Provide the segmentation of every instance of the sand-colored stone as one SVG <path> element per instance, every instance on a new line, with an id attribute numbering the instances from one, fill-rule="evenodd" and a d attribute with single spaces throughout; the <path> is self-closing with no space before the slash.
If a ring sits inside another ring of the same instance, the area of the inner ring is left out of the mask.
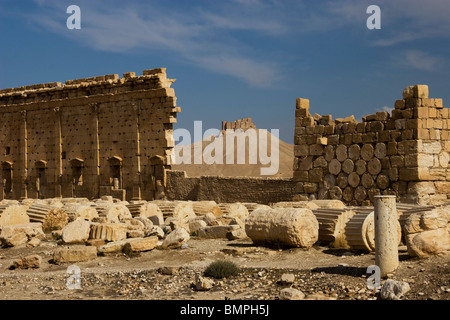
<path id="1" fill-rule="evenodd" d="M 245 222 L 245 232 L 256 244 L 274 244 L 298 247 L 311 247 L 318 239 L 318 233 L 319 225 L 316 218 L 310 209 L 302 208 L 275 208 L 271 209 L 258 209 L 252 212 Z"/>
<path id="2" fill-rule="evenodd" d="M 4 207 L 0 205 L 0 212 L 1 210 L 0 219 L 0 227 L 9 225 L 22 224 L 29 223 L 30 221 L 29 217 L 26 212 L 28 207 L 23 205 L 15 204 L 11 205 L 8 205 Z"/>
<path id="3" fill-rule="evenodd" d="M 190 239 L 189 233 L 184 229 L 182 228 L 178 228 L 169 233 L 164 240 L 162 246 L 162 248 L 167 249 L 174 249 L 179 248 L 184 244 Z"/>
<path id="4" fill-rule="evenodd" d="M 411 214 L 407 219 L 404 226 L 405 236 L 408 252 L 411 256 L 415 256 L 423 258 L 432 255 L 450 250 L 450 206 L 443 206 L 427 211 L 415 213 Z"/>
<path id="5" fill-rule="evenodd" d="M 117 241 L 121 240 L 126 239 L 127 235 L 127 226 L 121 223 L 91 223 L 89 235 L 89 239 L 101 239 L 107 241 Z"/>
<path id="6" fill-rule="evenodd" d="M 149 251 L 153 249 L 157 246 L 158 241 L 158 237 L 154 236 L 150 237 L 140 238 L 136 238 L 135 237 L 136 241 L 130 241 L 125 244 L 123 248 L 123 251 L 128 254 L 133 254 L 133 253 Z"/>
<path id="7" fill-rule="evenodd" d="M 44 232 L 50 232 L 54 230 L 62 230 L 69 222 L 69 218 L 68 214 L 62 209 L 60 208 L 56 208 L 49 210 L 48 214 L 45 217 L 42 226 Z"/>
<path id="8" fill-rule="evenodd" d="M 57 248 L 54 252 L 53 257 L 53 261 L 58 264 L 65 263 L 69 263 L 87 261 L 95 259 L 97 256 L 97 248 L 94 246 L 84 246 L 76 245 L 74 246 L 65 247 Z"/>
<path id="9" fill-rule="evenodd" d="M 82 243 L 89 239 L 90 229 L 90 222 L 82 219 L 78 219 L 69 223 L 62 229 L 62 238 L 63 242 L 67 244 Z"/>

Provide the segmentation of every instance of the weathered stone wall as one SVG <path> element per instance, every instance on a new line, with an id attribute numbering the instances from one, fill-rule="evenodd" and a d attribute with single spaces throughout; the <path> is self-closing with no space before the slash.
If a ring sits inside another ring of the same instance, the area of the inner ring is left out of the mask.
<path id="1" fill-rule="evenodd" d="M 254 202 L 262 204 L 268 204 L 283 201 L 291 201 L 295 193 L 295 183 L 289 178 L 238 177 L 223 177 L 215 176 L 187 177 L 185 171 L 166 170 L 166 195 L 169 200 L 190 200 L 195 201 L 212 200 L 218 203 L 249 202 Z"/>
<path id="2" fill-rule="evenodd" d="M 125 73 L 121 79 L 117 74 L 66 81 L 64 85 L 58 82 L 0 90 L 0 163 L 2 167 L 0 185 L 0 198 L 13 198 L 85 197 L 94 198 L 107 194 L 124 199 L 151 199 L 155 197 L 157 181 L 164 178 L 164 167 L 170 165 L 170 156 L 174 145 L 172 124 L 176 122 L 177 107 L 174 89 L 170 88 L 174 80 L 167 79 L 165 68 L 144 71 L 142 76 L 136 76 L 134 72 Z"/>
<path id="3" fill-rule="evenodd" d="M 322 116 L 309 113 L 309 99 L 297 98 L 295 115 L 294 180 L 296 184 L 295 201 L 310 198 L 325 199 L 338 199 L 352 205 L 370 205 L 375 194 L 396 194 L 402 202 L 425 204 L 437 204 L 447 202 L 450 198 L 450 168 L 449 164 L 450 142 L 450 113 L 448 108 L 443 108 L 442 99 L 429 99 L 427 85 L 418 85 L 405 88 L 402 100 L 397 100 L 391 114 L 387 112 L 381 112 L 363 117 L 363 122 L 357 122 L 352 115 L 344 119 L 332 119 L 331 115 Z"/>

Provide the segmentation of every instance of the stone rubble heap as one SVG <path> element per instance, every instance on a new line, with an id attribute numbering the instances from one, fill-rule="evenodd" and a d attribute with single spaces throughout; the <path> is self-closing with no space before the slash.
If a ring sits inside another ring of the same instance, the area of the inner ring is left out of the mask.
<path id="1" fill-rule="evenodd" d="M 56 263 L 81 261 L 101 255 L 120 252 L 131 255 L 155 249 L 169 249 L 186 248 L 191 237 L 202 239 L 251 239 L 255 245 L 308 248 L 317 243 L 331 247 L 370 252 L 375 250 L 374 227 L 374 207 L 354 207 L 337 200 L 324 200 L 281 202 L 269 206 L 252 203 L 216 203 L 212 201 L 168 201 L 164 200 L 128 202 L 105 196 L 92 201 L 85 199 L 53 199 L 37 200 L 27 199 L 21 202 L 6 200 L 0 202 L 0 239 L 2 247 L 25 246 L 34 247 L 47 238 L 57 239 L 60 245 L 53 256 Z M 399 204 L 397 208 L 399 242 L 406 245 L 411 256 L 425 257 L 450 250 L 450 205 L 433 205 L 424 206 Z"/>

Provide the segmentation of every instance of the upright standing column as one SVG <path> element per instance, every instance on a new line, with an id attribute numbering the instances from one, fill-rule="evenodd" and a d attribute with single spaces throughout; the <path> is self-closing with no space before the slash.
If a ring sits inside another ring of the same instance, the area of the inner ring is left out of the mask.
<path id="1" fill-rule="evenodd" d="M 374 196 L 375 242 L 375 263 L 380 269 L 380 276 L 384 277 L 389 273 L 395 270 L 399 266 L 398 251 L 398 232 L 397 228 L 398 222 L 396 206 L 396 197 L 391 195 Z"/>
<path id="2" fill-rule="evenodd" d="M 55 136 L 54 134 L 55 140 L 54 156 L 55 164 L 54 179 L 55 183 L 54 190 L 54 197 L 62 197 L 62 138 L 61 115 L 61 111 L 59 107 L 55 107 L 53 110 L 54 112 Z"/>
<path id="3" fill-rule="evenodd" d="M 28 167 L 27 134 L 27 110 L 22 110 L 21 112 L 21 116 L 20 141 L 20 158 L 19 162 L 20 172 L 21 187 L 20 194 L 20 200 L 27 199 L 28 195 L 27 191 Z"/>
<path id="4" fill-rule="evenodd" d="M 90 103 L 91 113 L 91 123 L 90 127 L 92 139 L 92 158 L 90 159 L 88 164 L 89 168 L 89 178 L 90 184 L 88 193 L 90 198 L 98 198 L 100 194 L 101 177 L 100 174 L 100 151 L 99 128 L 99 121 L 100 103 Z"/>
<path id="5" fill-rule="evenodd" d="M 141 158 L 140 135 L 140 122 L 141 106 L 142 100 L 139 100 L 135 103 L 133 103 L 133 108 L 135 112 L 136 116 L 134 124 L 135 124 L 134 130 L 136 134 L 135 139 L 136 139 L 136 143 L 134 147 L 135 149 L 136 155 L 133 159 L 132 170 L 132 179 L 133 183 L 132 190 L 131 200 L 141 200 L 141 183 L 140 179 L 141 169 Z"/>

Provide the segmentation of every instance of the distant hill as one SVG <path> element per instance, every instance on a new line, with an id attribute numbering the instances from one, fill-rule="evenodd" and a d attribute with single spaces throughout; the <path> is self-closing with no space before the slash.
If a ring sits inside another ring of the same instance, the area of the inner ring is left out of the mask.
<path id="1" fill-rule="evenodd" d="M 176 146 L 174 152 L 181 157 L 185 156 L 188 160 L 188 155 L 183 154 L 183 148 L 190 149 L 191 157 L 190 164 L 176 164 L 172 165 L 172 170 L 181 170 L 186 171 L 187 175 L 191 177 L 206 176 L 231 176 L 272 177 L 287 177 L 291 178 L 293 175 L 293 166 L 294 154 L 292 145 L 280 140 L 265 129 L 249 129 L 254 132 L 240 130 L 236 131 L 233 138 L 234 142 L 234 148 L 227 148 L 227 139 L 224 129 L 219 137 L 211 137 L 211 142 L 207 139 L 194 143 L 189 146 Z M 209 164 L 202 162 L 202 164 L 194 164 L 194 155 L 200 155 L 194 152 L 196 148 L 204 154 L 215 156 L 214 149 L 219 150 L 222 145 L 222 160 L 223 164 Z M 269 168 L 271 162 L 275 164 L 276 158 L 271 158 L 271 145 L 277 141 L 279 146 L 278 169 L 278 173 L 271 175 L 261 175 L 261 168 Z M 262 164 L 261 159 L 259 155 L 258 148 L 262 146 L 260 142 L 260 137 L 266 137 L 267 145 L 265 152 L 268 158 L 269 164 Z M 250 164 L 249 157 L 249 152 L 251 146 L 252 154 L 256 155 L 256 164 Z M 237 164 L 237 156 L 245 154 L 245 159 L 244 164 Z M 241 148 L 237 148 L 238 140 L 246 142 L 241 144 Z M 226 160 L 234 158 L 234 163 L 231 164 Z M 248 121 L 244 121 L 246 128 L 249 126 Z M 252 137 L 244 140 L 245 135 Z M 230 129 L 230 122 L 225 127 Z M 231 142 L 231 137 L 227 137 Z M 223 123 L 222 129 L 225 128 Z"/>

